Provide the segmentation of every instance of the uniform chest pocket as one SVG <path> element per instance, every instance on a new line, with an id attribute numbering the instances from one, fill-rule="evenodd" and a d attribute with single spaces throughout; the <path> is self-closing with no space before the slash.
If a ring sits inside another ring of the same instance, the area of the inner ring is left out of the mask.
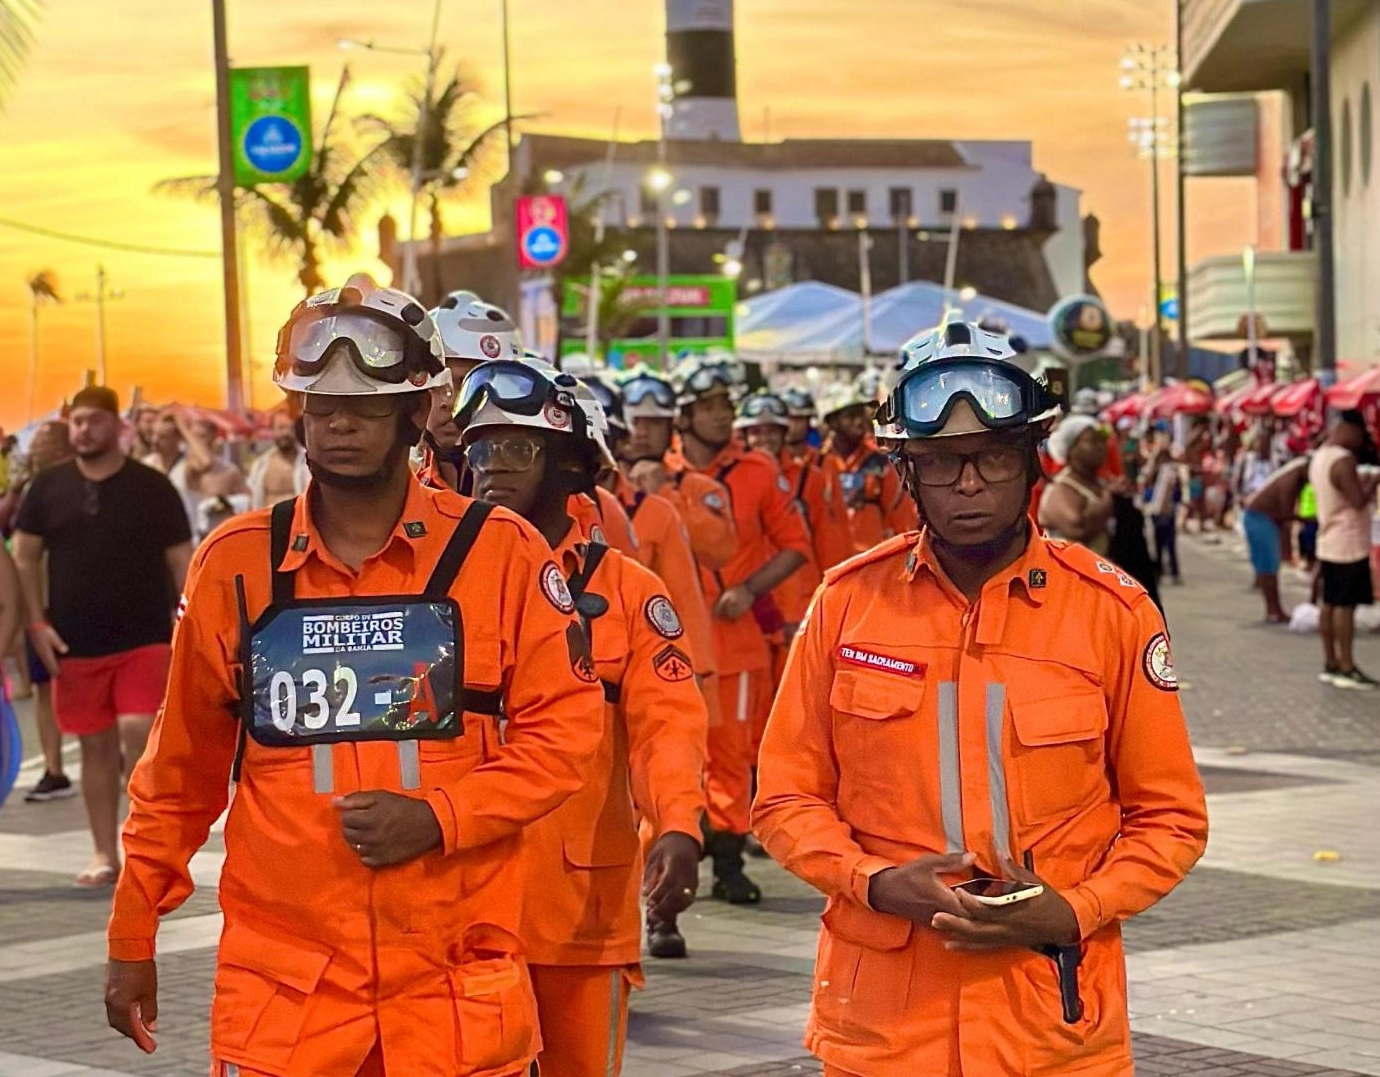
<path id="1" fill-rule="evenodd" d="M 1043 682 L 1037 690 L 1041 698 L 1029 698 L 1013 685 L 1008 688 L 1009 707 L 1014 731 L 1013 755 L 1018 775 L 1019 797 L 1026 823 L 1032 824 L 1071 814 L 1108 791 L 1105 761 L 1105 736 L 1109 724 L 1105 698 L 1099 687 L 1071 672 L 1067 677 Z"/>
<path id="2" fill-rule="evenodd" d="M 874 721 L 882 721 L 913 716 L 920 708 L 924 690 L 924 675 L 907 675 L 871 670 L 846 668 L 835 671 L 830 693 L 830 706 L 837 712 Z"/>

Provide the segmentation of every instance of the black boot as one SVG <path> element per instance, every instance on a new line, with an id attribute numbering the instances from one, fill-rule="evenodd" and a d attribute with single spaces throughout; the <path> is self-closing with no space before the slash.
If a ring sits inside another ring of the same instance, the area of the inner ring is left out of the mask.
<path id="1" fill-rule="evenodd" d="M 713 861 L 714 880 L 711 895 L 715 900 L 724 900 L 731 904 L 758 904 L 761 900 L 761 891 L 744 873 L 743 854 L 747 836 L 715 831 L 710 834 L 706 847 Z"/>
<path id="2" fill-rule="evenodd" d="M 648 938 L 648 952 L 653 958 L 668 959 L 687 958 L 687 948 L 685 940 L 678 929 L 677 922 L 673 919 L 669 921 L 659 922 L 649 921 L 647 926 Z"/>
<path id="3" fill-rule="evenodd" d="M 746 838 L 746 842 L 745 851 L 747 856 L 759 859 L 769 859 L 770 855 L 764 848 L 754 835 L 750 834 Z"/>

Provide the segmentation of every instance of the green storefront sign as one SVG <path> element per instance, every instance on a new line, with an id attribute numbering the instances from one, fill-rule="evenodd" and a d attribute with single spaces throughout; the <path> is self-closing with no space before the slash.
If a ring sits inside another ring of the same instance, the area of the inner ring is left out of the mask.
<path id="1" fill-rule="evenodd" d="M 230 75 L 231 123 L 236 185 L 245 187 L 269 183 L 291 182 L 306 173 L 311 163 L 312 147 L 309 68 L 289 67 L 231 69 Z"/>

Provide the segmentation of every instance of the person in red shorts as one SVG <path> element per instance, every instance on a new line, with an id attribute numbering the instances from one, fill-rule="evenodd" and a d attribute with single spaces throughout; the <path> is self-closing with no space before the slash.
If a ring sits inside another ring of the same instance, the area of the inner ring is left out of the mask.
<path id="1" fill-rule="evenodd" d="M 191 559 L 190 528 L 180 497 L 165 475 L 124 455 L 120 446 L 121 422 L 116 394 L 106 387 L 90 386 L 76 393 L 68 419 L 76 458 L 36 475 L 16 520 L 14 547 L 28 610 L 48 612 L 29 626 L 29 640 L 42 663 L 55 677 L 54 703 L 59 729 L 80 739 L 83 792 L 95 848 L 93 860 L 77 878 L 78 887 L 101 887 L 113 884 L 119 873 L 118 817 L 120 796 L 143 749 L 167 680 L 174 607 Z"/>

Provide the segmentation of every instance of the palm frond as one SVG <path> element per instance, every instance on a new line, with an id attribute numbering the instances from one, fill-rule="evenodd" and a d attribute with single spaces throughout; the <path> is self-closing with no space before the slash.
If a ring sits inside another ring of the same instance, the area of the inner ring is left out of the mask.
<path id="1" fill-rule="evenodd" d="M 38 17 L 41 0 L 0 0 L 0 108 L 17 85 L 19 72 L 27 58 L 34 38 L 34 28 Z"/>
<path id="2" fill-rule="evenodd" d="M 56 274 L 50 268 L 36 272 L 27 279 L 27 284 L 36 303 L 46 302 L 61 303 L 62 299 L 59 294 Z"/>

